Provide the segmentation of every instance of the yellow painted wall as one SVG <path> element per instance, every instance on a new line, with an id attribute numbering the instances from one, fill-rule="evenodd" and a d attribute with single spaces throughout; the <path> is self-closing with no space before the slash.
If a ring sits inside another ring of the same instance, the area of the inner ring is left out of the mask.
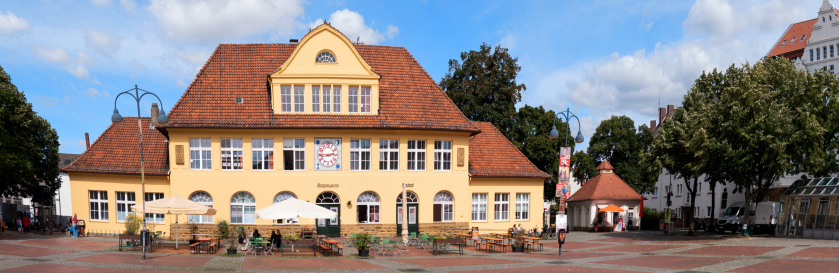
<path id="1" fill-rule="evenodd" d="M 471 218 L 471 197 L 468 185 L 468 158 L 464 159 L 463 167 L 457 167 L 457 148 L 463 148 L 468 156 L 468 133 L 456 132 L 381 130 L 284 130 L 263 129 L 245 130 L 221 129 L 173 129 L 169 130 L 170 142 L 170 154 L 174 155 L 177 145 L 184 145 L 184 165 L 178 165 L 173 155 L 170 162 L 172 186 L 171 193 L 187 198 L 196 191 L 205 191 L 212 196 L 217 213 L 216 220 L 230 219 L 230 199 L 236 192 L 247 191 L 255 197 L 257 210 L 271 205 L 276 194 L 288 190 L 301 199 L 314 203 L 318 195 L 326 190 L 336 193 L 341 199 L 341 225 L 356 224 L 356 202 L 359 195 L 367 190 L 377 193 L 381 201 L 381 224 L 396 224 L 396 200 L 402 189 L 402 183 L 413 184 L 409 189 L 417 194 L 419 199 L 419 223 L 433 223 L 433 198 L 436 193 L 443 190 L 451 192 L 455 200 L 454 222 L 468 222 Z M 341 149 L 341 171 L 314 171 L 314 138 L 342 138 Z M 306 171 L 282 171 L 282 138 L 304 138 L 306 143 Z M 275 143 L 275 171 L 252 170 L 251 138 L 273 138 Z M 220 138 L 243 138 L 244 170 L 221 170 L 220 153 Z M 211 137 L 213 165 L 213 170 L 191 170 L 189 163 L 189 138 L 202 138 Z M 349 170 L 350 154 L 349 139 L 371 139 L 371 171 L 353 171 Z M 399 171 L 382 171 L 378 169 L 379 152 L 378 143 L 380 139 L 400 139 Z M 426 171 L 407 171 L 407 141 L 409 140 L 426 140 Z M 434 140 L 452 140 L 452 171 L 433 171 Z M 338 188 L 319 188 L 317 184 L 338 184 Z M 256 225 L 270 225 L 271 221 L 257 220 Z M 314 224 L 314 220 L 301 219 L 301 224 Z M 352 201 L 352 205 L 347 206 L 347 201 Z"/>
<path id="2" fill-rule="evenodd" d="M 116 192 L 135 192 L 135 202 L 139 205 L 142 201 L 142 192 L 141 179 L 139 175 L 123 175 L 101 174 L 84 173 L 70 172 L 70 176 L 72 203 L 72 211 L 81 220 L 85 220 L 87 231 L 96 231 L 115 232 L 119 233 L 124 230 L 124 222 L 117 222 L 117 213 Z M 108 203 L 108 216 L 109 220 L 105 221 L 97 220 L 90 220 L 89 190 L 107 191 Z M 145 176 L 146 185 L 145 189 L 147 193 L 164 193 L 164 197 L 171 197 L 168 177 L 162 176 Z M 154 230 L 165 231 L 169 231 L 169 221 L 174 222 L 174 218 L 169 215 L 165 215 L 164 224 L 155 224 Z M 181 222 L 185 221 L 185 216 L 180 216 Z M 150 226 L 153 223 L 146 223 Z"/>
<path id="3" fill-rule="evenodd" d="M 530 229 L 537 226 L 541 230 L 543 223 L 543 195 L 544 179 L 524 178 L 472 178 L 469 184 L 469 194 L 465 196 L 470 199 L 469 205 L 471 206 L 471 193 L 487 193 L 487 221 L 483 222 L 471 221 L 470 226 L 475 227 L 479 227 L 481 233 L 488 232 L 505 231 L 513 226 L 513 224 L 521 224 L 523 229 Z M 509 193 L 509 215 L 508 220 L 495 221 L 494 193 Z M 530 193 L 529 206 L 529 220 L 515 220 L 515 215 L 516 193 Z"/>

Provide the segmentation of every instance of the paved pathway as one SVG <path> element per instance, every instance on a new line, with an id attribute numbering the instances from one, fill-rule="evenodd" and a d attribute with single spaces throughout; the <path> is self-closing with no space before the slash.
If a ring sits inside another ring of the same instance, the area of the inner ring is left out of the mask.
<path id="1" fill-rule="evenodd" d="M 488 253 L 468 247 L 464 255 L 452 254 L 433 256 L 425 250 L 411 248 L 401 257 L 358 258 L 353 248 L 346 248 L 345 256 L 322 257 L 302 256 L 281 258 L 278 251 L 274 257 L 252 257 L 219 255 L 181 255 L 163 251 L 149 255 L 144 261 L 137 251 L 117 251 L 115 238 L 75 238 L 28 234 L 20 236 L 11 232 L 0 232 L 0 272 L 146 272 L 150 271 L 219 272 L 264 272 L 268 271 L 295 272 L 305 271 L 364 272 L 472 271 L 477 272 L 714 272 L 722 271 L 737 272 L 839 272 L 839 241 L 771 237 L 767 236 L 742 239 L 735 235 L 720 235 L 701 232 L 697 237 L 665 236 L 655 232 L 602 233 L 573 232 L 568 234 L 568 243 L 564 245 L 562 256 L 558 255 L 558 243 L 545 241 L 545 251 L 528 253 Z"/>

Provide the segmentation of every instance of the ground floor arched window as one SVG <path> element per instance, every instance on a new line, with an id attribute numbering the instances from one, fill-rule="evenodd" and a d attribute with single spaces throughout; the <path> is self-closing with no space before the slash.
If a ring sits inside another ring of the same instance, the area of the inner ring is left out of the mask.
<path id="1" fill-rule="evenodd" d="M 439 191 L 435 196 L 433 202 L 433 222 L 453 222 L 453 197 L 449 192 L 445 191 Z"/>
<path id="2" fill-rule="evenodd" d="M 194 194 L 190 195 L 189 200 L 206 206 L 210 208 L 214 207 L 213 199 L 208 193 L 201 191 L 193 193 Z M 188 215 L 188 223 L 214 223 L 214 215 Z"/>
<path id="3" fill-rule="evenodd" d="M 358 198 L 356 208 L 357 206 L 357 211 L 358 223 L 364 224 L 367 223 L 380 223 L 380 201 L 379 196 L 372 192 L 363 192 Z"/>
<path id="4" fill-rule="evenodd" d="M 297 199 L 296 195 L 291 192 L 285 191 L 277 194 L 274 198 L 273 203 L 278 203 L 284 201 L 288 199 Z M 298 218 L 287 218 L 285 219 L 278 219 L 274 220 L 274 224 L 282 225 L 287 224 L 297 224 L 298 222 Z"/>
<path id="5" fill-rule="evenodd" d="M 236 224 L 255 224 L 254 211 L 255 213 L 255 198 L 250 193 L 244 192 L 237 192 L 231 199 L 231 223 Z"/>

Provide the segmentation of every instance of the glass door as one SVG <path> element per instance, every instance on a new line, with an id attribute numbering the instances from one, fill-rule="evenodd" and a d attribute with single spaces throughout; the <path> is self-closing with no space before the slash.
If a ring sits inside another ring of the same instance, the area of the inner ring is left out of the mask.
<path id="1" fill-rule="evenodd" d="M 418 204 L 407 204 L 408 210 L 408 229 L 409 235 L 411 232 L 418 233 Z M 401 204 L 397 206 L 397 236 L 401 236 L 402 228 L 402 208 Z"/>
<path id="2" fill-rule="evenodd" d="M 340 237 L 340 211 L 339 204 L 319 204 L 319 205 L 337 213 L 337 215 L 335 218 L 327 219 L 317 219 L 317 234 L 321 235 L 325 235 L 329 237 Z"/>

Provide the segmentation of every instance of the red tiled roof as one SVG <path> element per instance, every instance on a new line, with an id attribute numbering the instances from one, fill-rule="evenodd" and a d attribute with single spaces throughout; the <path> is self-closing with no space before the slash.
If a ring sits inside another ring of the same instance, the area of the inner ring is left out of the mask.
<path id="1" fill-rule="evenodd" d="M 271 114 L 271 96 L 268 87 L 269 75 L 281 66 L 298 44 L 223 44 L 218 46 L 192 83 L 168 115 L 171 124 L 159 127 L 279 128 L 355 128 L 378 129 L 418 129 L 464 131 L 475 133 L 479 132 L 453 103 L 405 48 L 373 45 L 354 45 L 363 58 L 381 78 L 379 84 L 379 94 L 380 112 L 376 115 L 318 114 Z M 235 97 L 242 97 L 244 101 L 240 104 L 234 103 Z"/>
<path id="2" fill-rule="evenodd" d="M 639 194 L 613 172 L 602 172 L 595 176 L 588 181 L 582 184 L 582 187 L 578 190 L 570 197 L 569 201 L 603 200 L 639 200 L 643 197 Z M 605 165 L 601 163 L 598 169 L 602 167 L 612 167 L 606 160 Z"/>
<path id="3" fill-rule="evenodd" d="M 83 154 L 71 164 L 61 169 L 62 172 L 75 172 L 121 174 L 127 174 L 140 175 L 140 148 L 139 143 L 137 117 L 124 117 L 124 121 L 119 124 L 111 124 Z M 168 155 L 168 144 L 162 134 L 149 126 L 151 121 L 150 117 L 141 117 L 141 123 L 144 139 L 144 159 L 146 175 L 168 175 L 169 170 Z"/>
<path id="4" fill-rule="evenodd" d="M 469 171 L 472 177 L 482 177 L 487 178 L 492 177 L 515 178 L 550 178 L 550 175 L 540 170 L 527 158 L 510 142 L 501 133 L 494 125 L 488 122 L 481 122 L 471 121 L 481 132 L 471 137 L 469 144 Z"/>
<path id="5" fill-rule="evenodd" d="M 770 57 L 781 55 L 799 50 L 804 50 L 810 37 L 811 37 L 812 29 L 817 19 L 812 19 L 810 20 L 792 24 L 777 42 L 767 56 Z M 806 34 L 806 37 L 804 41 L 799 40 Z M 791 42 L 793 38 L 795 38 L 796 42 Z M 787 44 L 783 44 L 785 40 Z"/>
<path id="6" fill-rule="evenodd" d="M 614 167 L 606 160 L 605 160 L 601 162 L 595 170 L 595 171 L 604 170 L 614 170 Z"/>

